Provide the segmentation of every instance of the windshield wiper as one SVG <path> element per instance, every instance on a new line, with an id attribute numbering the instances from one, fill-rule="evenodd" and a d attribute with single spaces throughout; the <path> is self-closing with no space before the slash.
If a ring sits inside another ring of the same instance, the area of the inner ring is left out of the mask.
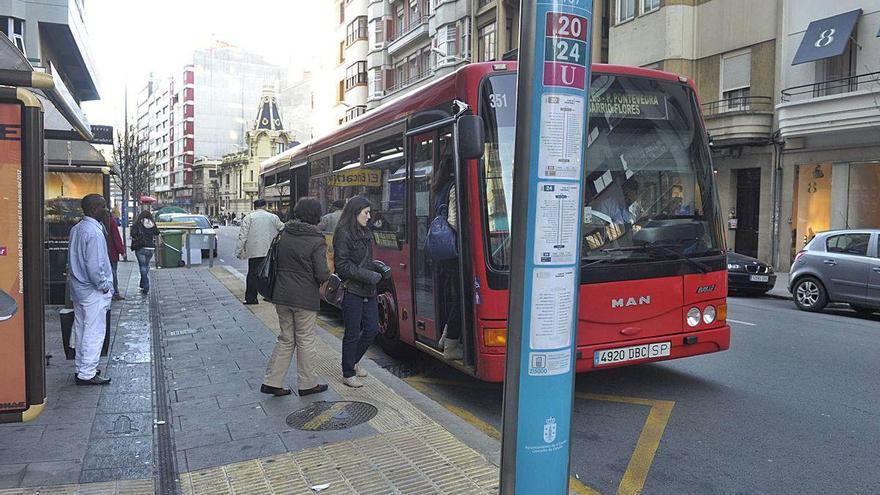
<path id="1" fill-rule="evenodd" d="M 644 252 L 654 250 L 658 250 L 671 255 L 675 256 L 676 259 L 685 261 L 696 268 L 702 273 L 707 273 L 712 271 L 710 267 L 683 254 L 683 253 L 671 248 L 670 245 L 656 244 L 646 244 L 648 243 L 639 245 L 616 247 L 602 249 L 601 251 L 606 252 L 628 251 L 635 252 Z"/>

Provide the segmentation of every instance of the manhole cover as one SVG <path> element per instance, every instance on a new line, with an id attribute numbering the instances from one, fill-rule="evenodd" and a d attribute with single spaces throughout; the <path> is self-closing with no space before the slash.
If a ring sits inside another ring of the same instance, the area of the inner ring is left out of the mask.
<path id="1" fill-rule="evenodd" d="M 370 420 L 379 412 L 376 407 L 368 403 L 352 401 L 319 401 L 292 413 L 285 419 L 288 425 L 299 430 L 312 431 L 340 430 L 352 427 Z"/>

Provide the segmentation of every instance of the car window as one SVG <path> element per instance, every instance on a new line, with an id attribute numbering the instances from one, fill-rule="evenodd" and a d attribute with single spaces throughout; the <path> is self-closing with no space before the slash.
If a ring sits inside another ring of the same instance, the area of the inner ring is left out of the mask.
<path id="1" fill-rule="evenodd" d="M 870 234 L 842 234 L 829 237 L 826 241 L 826 251 L 834 253 L 847 254 L 861 256 L 867 256 Z"/>
<path id="2" fill-rule="evenodd" d="M 182 216 L 174 218 L 174 221 L 181 222 L 192 222 L 196 224 L 198 228 L 208 229 L 211 228 L 211 225 L 205 217 L 197 216 Z"/>

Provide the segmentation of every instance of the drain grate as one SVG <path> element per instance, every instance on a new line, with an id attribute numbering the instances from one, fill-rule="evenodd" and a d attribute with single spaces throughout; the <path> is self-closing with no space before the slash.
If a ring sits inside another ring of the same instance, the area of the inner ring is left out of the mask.
<path id="1" fill-rule="evenodd" d="M 286 421 L 289 426 L 300 430 L 315 431 L 340 430 L 350 428 L 368 421 L 375 417 L 378 411 L 376 407 L 368 403 L 355 401 L 319 401 L 288 415 Z"/>

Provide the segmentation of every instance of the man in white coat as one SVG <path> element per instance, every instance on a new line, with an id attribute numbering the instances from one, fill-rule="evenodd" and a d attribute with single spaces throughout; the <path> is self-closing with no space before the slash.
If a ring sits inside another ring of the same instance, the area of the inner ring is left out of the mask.
<path id="1" fill-rule="evenodd" d="M 89 194 L 82 199 L 81 206 L 85 215 L 81 221 L 71 229 L 69 241 L 69 283 L 71 299 L 74 307 L 75 321 L 76 356 L 75 360 L 77 385 L 104 385 L 110 383 L 110 378 L 101 377 L 97 368 L 106 330 L 106 313 L 113 295 L 113 274 L 108 253 L 106 233 L 103 225 L 108 213 L 105 199 L 99 194 Z"/>
<path id="2" fill-rule="evenodd" d="M 236 251 L 236 256 L 240 259 L 248 259 L 248 272 L 246 280 L 246 288 L 244 304 L 249 305 L 258 304 L 256 275 L 259 266 L 267 254 L 272 241 L 284 227 L 284 223 L 273 213 L 266 211 L 266 200 L 259 199 L 253 202 L 255 210 L 244 217 L 241 224 Z"/>

